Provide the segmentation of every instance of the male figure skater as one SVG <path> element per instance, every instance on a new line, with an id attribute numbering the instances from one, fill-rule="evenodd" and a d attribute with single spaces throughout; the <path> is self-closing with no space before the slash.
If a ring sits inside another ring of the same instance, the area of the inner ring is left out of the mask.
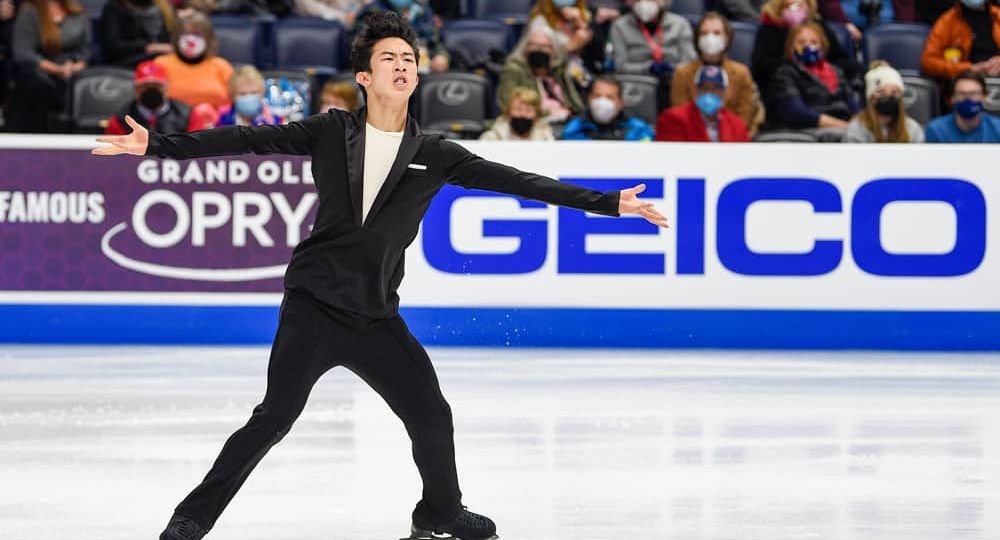
<path id="1" fill-rule="evenodd" d="M 368 107 L 353 114 L 335 110 L 283 126 L 229 127 L 184 134 L 152 134 L 128 117 L 131 135 L 99 137 L 97 141 L 112 144 L 93 150 L 94 155 L 135 154 L 181 159 L 246 153 L 311 155 L 313 174 L 320 201 L 312 234 L 295 248 L 286 275 L 279 325 L 270 356 L 265 396 L 245 425 L 230 436 L 204 480 L 176 508 L 160 540 L 199 540 L 207 533 L 258 462 L 286 434 L 306 404 L 308 394 L 319 377 L 334 366 L 344 365 L 377 391 L 404 423 L 423 484 L 422 497 L 412 513 L 412 538 L 475 540 L 495 538 L 495 524 L 487 517 L 468 511 L 462 504 L 455 464 L 452 413 L 440 390 L 431 361 L 398 314 L 398 287 L 404 274 L 404 249 L 412 242 L 431 199 L 445 183 L 496 191 L 612 216 L 635 213 L 665 228 L 667 221 L 651 204 L 637 199 L 644 186 L 603 194 L 485 160 L 440 136 L 422 134 L 407 112 L 407 103 L 417 84 L 417 37 L 407 22 L 389 10 L 369 16 L 351 48 L 356 81 L 367 90 Z"/>

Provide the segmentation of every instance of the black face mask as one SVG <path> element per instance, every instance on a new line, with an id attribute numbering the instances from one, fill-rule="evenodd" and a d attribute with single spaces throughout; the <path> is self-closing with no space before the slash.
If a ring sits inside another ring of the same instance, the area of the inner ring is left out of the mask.
<path id="1" fill-rule="evenodd" d="M 551 56 L 547 53 L 543 51 L 530 51 L 527 56 L 527 61 L 531 67 L 537 69 L 549 67 L 551 60 Z"/>
<path id="2" fill-rule="evenodd" d="M 139 103 L 145 108 L 156 112 L 164 103 L 164 94 L 155 88 L 151 88 L 143 91 L 139 97 Z"/>
<path id="3" fill-rule="evenodd" d="M 896 116 L 899 111 L 900 98 L 893 96 L 885 96 L 877 99 L 874 104 L 874 108 L 879 114 L 887 116 Z"/>
<path id="4" fill-rule="evenodd" d="M 519 135 L 524 136 L 530 132 L 534 123 L 534 119 L 526 117 L 512 117 L 510 121 L 510 125 L 513 132 Z"/>

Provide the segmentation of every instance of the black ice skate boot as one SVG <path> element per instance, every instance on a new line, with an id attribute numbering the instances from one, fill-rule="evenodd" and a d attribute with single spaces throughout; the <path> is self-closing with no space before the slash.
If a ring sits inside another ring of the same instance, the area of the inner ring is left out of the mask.
<path id="1" fill-rule="evenodd" d="M 166 528 L 160 535 L 159 540 L 201 540 L 209 531 L 190 518 L 174 514 L 171 518 Z"/>
<path id="2" fill-rule="evenodd" d="M 498 538 L 496 534 L 496 527 L 493 521 L 485 516 L 468 511 L 464 505 L 461 511 L 452 521 L 442 524 L 429 523 L 415 512 L 413 516 L 410 540 L 493 540 Z"/>

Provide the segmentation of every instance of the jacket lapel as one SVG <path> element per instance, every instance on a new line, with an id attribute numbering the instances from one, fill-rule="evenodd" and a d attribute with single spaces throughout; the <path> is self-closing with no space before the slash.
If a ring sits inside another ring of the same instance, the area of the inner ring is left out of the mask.
<path id="1" fill-rule="evenodd" d="M 364 169 L 366 109 L 363 107 L 352 116 L 353 124 L 348 124 L 345 140 L 349 181 L 349 190 L 354 219 L 355 227 L 362 227 L 362 208 Z"/>
<path id="2" fill-rule="evenodd" d="M 385 203 L 406 171 L 408 165 L 419 150 L 422 140 L 420 136 L 420 130 L 413 118 L 408 116 L 406 128 L 397 155 L 385 181 L 378 194 L 362 226 L 368 226 Z M 360 201 L 356 207 L 358 211 L 357 216 L 361 215 L 361 206 Z M 364 156 L 364 145 L 362 141 L 361 148 L 361 155 Z M 360 182 L 358 191 L 360 194 L 362 185 Z"/>

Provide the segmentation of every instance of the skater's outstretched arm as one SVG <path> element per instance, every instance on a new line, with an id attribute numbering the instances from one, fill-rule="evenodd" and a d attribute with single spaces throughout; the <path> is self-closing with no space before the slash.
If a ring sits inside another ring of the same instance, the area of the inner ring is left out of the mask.
<path id="1" fill-rule="evenodd" d="M 619 191 L 601 192 L 584 188 L 487 160 L 450 141 L 441 139 L 439 144 L 443 154 L 443 161 L 446 165 L 445 182 L 465 187 L 506 193 L 561 206 L 569 207 L 604 215 L 617 216 L 624 214 L 636 214 L 661 227 L 669 227 L 666 218 L 650 203 L 639 200 L 637 195 L 645 190 L 645 184 Z"/>
<path id="2" fill-rule="evenodd" d="M 178 159 L 251 153 L 260 154 L 288 154 L 303 155 L 310 154 L 323 129 L 329 129 L 329 123 L 336 121 L 334 114 L 319 114 L 300 121 L 278 126 L 269 125 L 252 127 L 242 126 L 223 127 L 188 133 L 179 133 L 166 135 L 150 132 L 129 116 L 126 116 L 126 122 L 133 131 L 128 135 L 98 137 L 96 141 L 112 145 L 97 148 L 91 151 L 96 155 L 117 155 L 121 154 L 146 155 Z"/>

